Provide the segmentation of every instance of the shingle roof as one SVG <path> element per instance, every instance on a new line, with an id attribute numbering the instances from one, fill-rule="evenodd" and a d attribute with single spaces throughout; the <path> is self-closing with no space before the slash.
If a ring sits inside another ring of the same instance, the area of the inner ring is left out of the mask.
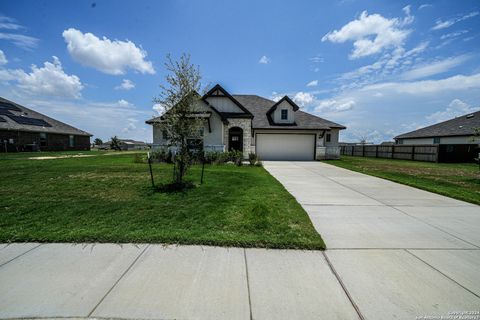
<path id="1" fill-rule="evenodd" d="M 280 125 L 272 123 L 270 119 L 266 114 L 275 103 L 274 101 L 255 95 L 231 95 L 254 115 L 252 125 L 254 129 L 314 129 L 327 130 L 331 128 L 345 129 L 345 127 L 337 123 L 335 123 L 319 117 L 299 110 L 295 112 L 295 125 Z"/>
<path id="2" fill-rule="evenodd" d="M 413 131 L 403 134 L 396 136 L 395 139 L 414 138 L 429 137 L 452 136 L 469 136 L 474 133 L 474 129 L 480 127 L 480 111 L 475 112 L 461 116 L 455 118 Z"/>
<path id="3" fill-rule="evenodd" d="M 0 120 L 0 130 L 5 130 L 26 131 L 52 133 L 88 136 L 92 136 L 91 134 L 49 117 L 40 113 L 8 100 L 0 97 L 0 118 L 4 120 Z M 32 125 L 35 123 L 39 125 Z"/>

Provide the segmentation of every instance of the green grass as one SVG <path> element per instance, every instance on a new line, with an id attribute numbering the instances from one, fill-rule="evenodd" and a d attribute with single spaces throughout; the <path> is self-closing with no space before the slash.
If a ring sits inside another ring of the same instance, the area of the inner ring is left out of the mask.
<path id="1" fill-rule="evenodd" d="M 201 167 L 195 166 L 189 170 L 188 179 L 198 184 L 195 188 L 182 193 L 161 193 L 152 191 L 147 164 L 134 163 L 134 155 L 121 152 L 81 152 L 92 157 L 45 160 L 33 160 L 29 157 L 68 155 L 78 154 L 74 152 L 56 153 L 0 154 L 0 242 L 38 241 L 43 242 L 114 242 L 199 244 L 227 246 L 314 249 L 323 249 L 325 245 L 313 226 L 306 213 L 290 194 L 263 167 L 205 166 L 205 184 L 199 185 Z M 154 164 L 153 171 L 157 183 L 170 182 L 172 175 L 172 165 Z"/>
<path id="2" fill-rule="evenodd" d="M 332 160 L 327 163 L 351 170 L 390 180 L 450 197 L 480 205 L 480 172 L 477 164 L 471 163 L 450 164 L 388 159 L 382 159 L 363 157 L 342 156 L 341 160 Z"/>

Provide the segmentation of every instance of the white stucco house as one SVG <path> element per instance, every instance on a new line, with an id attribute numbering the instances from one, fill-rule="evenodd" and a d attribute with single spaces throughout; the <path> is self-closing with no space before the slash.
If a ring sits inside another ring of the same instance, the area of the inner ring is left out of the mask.
<path id="1" fill-rule="evenodd" d="M 223 88 L 217 84 L 200 99 L 197 110 L 202 110 L 201 117 L 205 118 L 205 125 L 203 131 L 203 147 L 205 151 L 221 151 L 237 150 L 242 151 L 246 159 L 249 153 L 255 153 L 262 160 L 307 160 L 337 158 L 341 155 L 338 143 L 339 131 L 346 127 L 300 110 L 297 104 L 287 96 L 276 102 L 256 95 L 231 95 Z M 163 148 L 169 144 L 162 128 L 163 115 L 149 120 L 145 122 L 153 126 L 153 148 Z"/>

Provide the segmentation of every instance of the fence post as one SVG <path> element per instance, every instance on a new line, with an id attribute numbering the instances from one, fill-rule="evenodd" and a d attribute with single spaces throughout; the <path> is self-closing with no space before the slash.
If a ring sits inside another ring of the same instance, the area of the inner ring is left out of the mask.
<path id="1" fill-rule="evenodd" d="M 411 153 L 411 160 L 415 160 L 415 146 L 412 146 Z"/>
<path id="2" fill-rule="evenodd" d="M 354 154 L 354 152 L 355 146 L 351 146 L 351 156 L 355 155 Z"/>
<path id="3" fill-rule="evenodd" d="M 378 158 L 378 147 L 380 146 L 376 145 L 375 152 L 375 157 Z"/>
<path id="4" fill-rule="evenodd" d="M 365 146 L 363 143 L 362 148 L 362 157 L 365 157 Z"/>
<path id="5" fill-rule="evenodd" d="M 395 146 L 393 145 L 392 144 L 391 151 L 391 157 L 393 160 L 395 151 Z"/>

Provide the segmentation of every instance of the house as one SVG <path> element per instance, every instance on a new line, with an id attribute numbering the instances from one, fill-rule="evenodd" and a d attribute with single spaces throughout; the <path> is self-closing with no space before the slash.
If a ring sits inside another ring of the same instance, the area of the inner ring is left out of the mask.
<path id="1" fill-rule="evenodd" d="M 476 129 L 480 130 L 480 111 L 471 113 L 413 131 L 399 135 L 394 138 L 396 143 L 400 145 L 427 145 L 431 144 L 438 145 L 439 149 L 439 162 L 456 162 L 471 161 L 478 156 L 479 149 L 480 137 L 474 135 Z"/>
<path id="2" fill-rule="evenodd" d="M 0 97 L 0 152 L 39 151 L 89 150 L 90 150 L 90 140 L 91 134 L 49 117 L 33 110 Z"/>
<path id="3" fill-rule="evenodd" d="M 127 151 L 138 150 L 146 150 L 150 148 L 150 146 L 146 143 L 141 141 L 137 141 L 130 139 L 118 139 L 119 141 L 119 145 L 121 150 Z M 102 149 L 104 150 L 111 149 L 111 141 L 108 141 L 98 146 L 98 149 Z"/>
<path id="4" fill-rule="evenodd" d="M 346 127 L 300 110 L 299 106 L 287 96 L 276 102 L 256 95 L 232 95 L 223 88 L 217 84 L 199 100 L 197 109 L 203 111 L 197 115 L 205 118 L 202 143 L 205 151 L 221 151 L 237 150 L 242 151 L 245 158 L 251 153 L 255 153 L 261 160 L 308 160 L 332 158 L 338 158 L 340 154 L 340 149 L 338 145 L 339 131 Z M 168 144 L 168 139 L 161 127 L 164 115 L 145 121 L 153 126 L 153 148 L 165 148 Z"/>

